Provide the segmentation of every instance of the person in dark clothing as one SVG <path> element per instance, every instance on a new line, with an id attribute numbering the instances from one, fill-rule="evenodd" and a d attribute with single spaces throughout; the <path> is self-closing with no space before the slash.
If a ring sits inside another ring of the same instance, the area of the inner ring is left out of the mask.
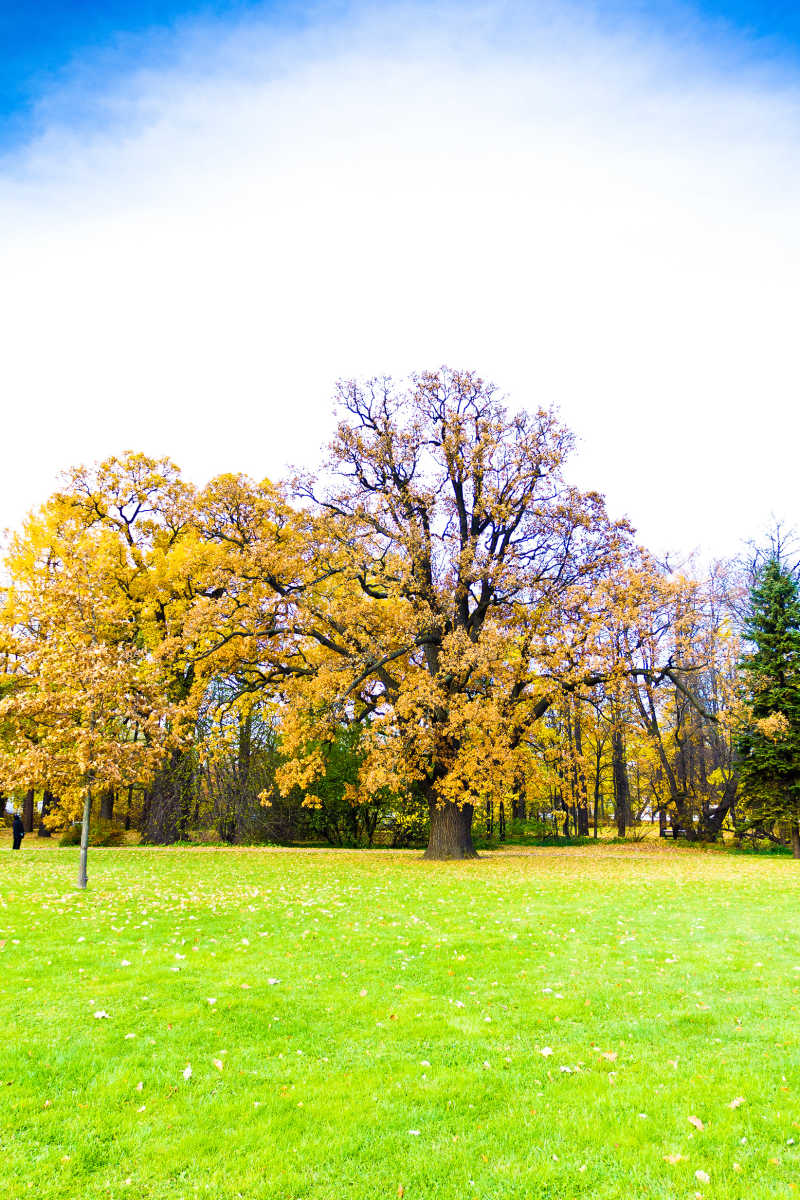
<path id="1" fill-rule="evenodd" d="M 24 836 L 24 829 L 22 819 L 18 813 L 14 813 L 13 818 L 12 828 L 13 844 L 12 848 L 16 850 L 20 849 L 22 839 Z"/>

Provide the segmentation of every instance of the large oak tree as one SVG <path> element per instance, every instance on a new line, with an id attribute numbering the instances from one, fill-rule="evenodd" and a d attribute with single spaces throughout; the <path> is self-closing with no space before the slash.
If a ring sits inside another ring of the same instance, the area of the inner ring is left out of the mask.
<path id="1" fill-rule="evenodd" d="M 483 796 L 510 793 L 521 785 L 532 761 L 526 730 L 561 695 L 600 676 L 604 663 L 604 632 L 630 537 L 627 525 L 609 521 L 601 496 L 569 486 L 562 471 L 573 438 L 550 411 L 509 413 L 494 389 L 472 373 L 444 369 L 414 376 L 404 387 L 385 379 L 339 385 L 340 421 L 322 472 L 296 482 L 294 510 L 274 489 L 227 476 L 213 483 L 203 498 L 206 539 L 228 548 L 228 560 L 218 562 L 218 589 L 226 599 L 199 607 L 207 618 L 206 663 L 239 676 L 244 688 L 276 690 L 282 701 L 284 787 L 301 786 L 312 796 L 324 769 L 324 749 L 342 723 L 361 722 L 363 760 L 354 799 L 384 789 L 424 796 L 430 810 L 429 858 L 474 856 L 471 829 L 474 806 Z"/>

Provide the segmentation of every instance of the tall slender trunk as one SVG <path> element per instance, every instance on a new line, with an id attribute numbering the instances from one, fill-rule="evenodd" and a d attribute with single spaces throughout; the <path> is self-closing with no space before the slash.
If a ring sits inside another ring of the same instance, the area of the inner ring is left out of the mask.
<path id="1" fill-rule="evenodd" d="M 618 836 L 624 838 L 629 820 L 630 806 L 629 787 L 625 762 L 623 735 L 620 728 L 615 728 L 612 732 L 612 770 L 614 789 L 614 795 Z"/>
<path id="2" fill-rule="evenodd" d="M 588 790 L 582 746 L 582 728 L 580 702 L 575 698 L 574 722 L 575 763 L 577 816 L 576 829 L 576 836 L 589 836 Z"/>
<path id="3" fill-rule="evenodd" d="M 87 870 L 88 844 L 92 801 L 91 786 L 87 786 L 81 833 L 79 874 L 78 879 L 78 885 L 79 889 L 86 889 L 88 880 Z"/>
<path id="4" fill-rule="evenodd" d="M 243 818 L 247 805 L 247 795 L 251 772 L 252 742 L 252 713 L 248 712 L 244 717 L 240 717 L 238 733 L 238 749 L 236 779 L 236 789 L 234 819 L 234 840 L 238 841 L 242 835 Z"/>
<path id="5" fill-rule="evenodd" d="M 800 859 L 800 829 L 797 820 L 793 820 L 791 828 L 791 833 L 793 857 L 796 859 Z"/>
<path id="6" fill-rule="evenodd" d="M 594 794 L 593 829 L 593 835 L 596 840 L 598 837 L 598 810 L 602 801 L 601 790 L 601 765 L 602 745 L 598 734 L 598 738 L 595 753 L 595 771 Z"/>
<path id="7" fill-rule="evenodd" d="M 34 789 L 30 788 L 27 792 L 23 800 L 22 813 L 23 828 L 26 834 L 33 832 L 34 808 Z"/>
<path id="8" fill-rule="evenodd" d="M 465 859 L 478 857 L 472 841 L 471 831 L 474 808 L 470 803 L 460 807 L 449 800 L 439 804 L 433 799 L 429 799 L 430 825 L 429 841 L 424 857 L 431 860 Z"/>

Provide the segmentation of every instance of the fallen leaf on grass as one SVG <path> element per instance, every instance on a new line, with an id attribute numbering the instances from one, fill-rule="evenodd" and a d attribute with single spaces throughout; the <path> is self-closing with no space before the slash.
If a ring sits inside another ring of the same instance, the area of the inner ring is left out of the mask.
<path id="1" fill-rule="evenodd" d="M 676 1154 L 663 1155 L 665 1161 L 671 1165 L 675 1165 L 680 1162 L 686 1160 L 686 1156 L 676 1153 Z"/>
<path id="2" fill-rule="evenodd" d="M 701 1169 L 695 1170 L 695 1178 L 700 1182 L 706 1184 L 710 1182 L 710 1177 L 708 1173 Z"/>
<path id="3" fill-rule="evenodd" d="M 737 1096 L 729 1103 L 728 1108 L 735 1109 L 742 1105 L 745 1101 L 745 1097 Z"/>
<path id="4" fill-rule="evenodd" d="M 688 1118 L 689 1123 L 693 1125 L 697 1129 L 701 1131 L 705 1128 L 703 1123 L 701 1119 L 694 1115 L 690 1115 Z"/>
<path id="5" fill-rule="evenodd" d="M 187 1064 L 182 1073 L 184 1080 L 188 1081 L 192 1075 L 192 1069 L 191 1064 Z"/>
<path id="6" fill-rule="evenodd" d="M 211 1060 L 213 1064 L 218 1071 L 222 1072 L 224 1068 L 224 1063 L 219 1059 L 216 1058 Z"/>

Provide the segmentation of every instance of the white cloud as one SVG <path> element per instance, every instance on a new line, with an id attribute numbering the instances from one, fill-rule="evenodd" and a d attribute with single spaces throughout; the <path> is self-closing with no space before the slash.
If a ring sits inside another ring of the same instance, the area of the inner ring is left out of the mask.
<path id="1" fill-rule="evenodd" d="M 797 319 L 800 282 L 800 89 L 787 66 L 761 67 L 743 42 L 702 41 L 703 30 L 684 22 L 680 37 L 620 24 L 612 31 L 583 6 L 383 7 L 292 34 L 259 23 L 187 27 L 157 65 L 131 66 L 112 80 L 91 67 L 41 107 L 42 134 L 8 160 L 0 192 L 0 318 L 3 334 L 0 379 L 6 452 L 0 478 L 0 523 L 14 523 L 50 490 L 58 468 L 130 447 L 169 453 L 199 482 L 221 469 L 278 475 L 287 461 L 313 462 L 329 423 L 329 399 L 335 377 L 449 364 L 475 367 L 506 389 L 513 404 L 557 403 L 583 440 L 575 470 L 581 482 L 607 492 L 614 512 L 626 511 L 656 547 L 732 549 L 775 512 L 793 522 L 798 425 Z"/>

